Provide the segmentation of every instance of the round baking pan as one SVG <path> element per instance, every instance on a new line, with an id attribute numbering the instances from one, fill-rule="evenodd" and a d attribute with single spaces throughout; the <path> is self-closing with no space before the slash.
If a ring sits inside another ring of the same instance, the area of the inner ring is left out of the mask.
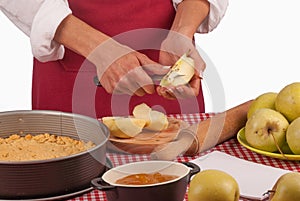
<path id="1" fill-rule="evenodd" d="M 102 123 L 95 119 L 83 115 L 53 111 L 29 110 L 31 111 L 18 111 L 4 112 L 0 113 L 0 137 L 7 137 L 12 134 L 17 134 L 24 135 L 29 133 L 33 135 L 44 133 L 65 136 L 85 141 L 90 141 L 94 143 L 95 147 L 83 152 L 65 157 L 43 160 L 21 161 L 0 161 L 0 199 L 32 199 L 44 197 L 53 197 L 81 191 L 90 187 L 90 181 L 94 178 L 104 173 L 106 168 L 106 145 L 109 135 L 109 131 Z"/>

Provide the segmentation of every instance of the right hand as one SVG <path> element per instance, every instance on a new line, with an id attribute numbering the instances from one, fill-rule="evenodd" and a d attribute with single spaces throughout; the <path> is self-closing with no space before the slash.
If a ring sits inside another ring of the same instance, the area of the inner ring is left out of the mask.
<path id="1" fill-rule="evenodd" d="M 108 93 L 112 93 L 125 94 L 133 95 L 142 96 L 146 94 L 153 94 L 155 91 L 155 87 L 150 75 L 156 74 L 159 75 L 163 75 L 167 73 L 169 69 L 164 69 L 161 65 L 153 61 L 143 54 L 133 50 L 126 46 L 124 46 L 112 40 L 106 42 L 106 44 L 102 44 L 94 51 L 90 57 L 92 62 L 96 65 L 97 69 L 97 75 L 99 80 L 101 84 Z"/>
<path id="2" fill-rule="evenodd" d="M 170 100 L 177 99 L 192 98 L 198 96 L 200 89 L 200 85 L 202 74 L 206 66 L 204 61 L 197 50 L 193 42 L 193 38 L 190 38 L 182 34 L 178 33 L 174 31 L 170 31 L 166 39 L 162 42 L 159 60 L 160 63 L 164 65 L 172 65 L 185 53 L 187 53 L 189 57 L 193 58 L 195 65 L 195 73 L 188 85 L 184 85 L 173 87 L 175 86 L 163 87 L 158 87 L 157 90 L 158 94 L 162 96 L 167 99 L 172 99 Z"/>

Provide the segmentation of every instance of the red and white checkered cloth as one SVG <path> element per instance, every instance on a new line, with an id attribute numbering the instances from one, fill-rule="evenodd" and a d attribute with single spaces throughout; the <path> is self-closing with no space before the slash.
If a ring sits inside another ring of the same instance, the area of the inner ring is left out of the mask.
<path id="1" fill-rule="evenodd" d="M 180 156 L 176 159 L 179 162 L 189 161 L 213 151 L 218 150 L 239 158 L 258 163 L 271 166 L 288 170 L 296 171 L 300 172 L 300 165 L 299 161 L 289 161 L 272 158 L 255 153 L 247 149 L 240 145 L 236 139 L 232 139 L 225 142 L 205 152 L 198 155 L 192 157 Z M 148 155 L 128 155 L 124 154 L 108 153 L 107 156 L 112 162 L 114 166 L 116 166 L 132 162 L 148 160 L 150 159 Z M 214 115 L 213 113 L 207 113 L 203 114 L 187 114 L 169 115 L 172 117 L 188 122 L 189 124 L 193 124 L 206 119 Z M 106 201 L 105 193 L 97 190 L 94 190 L 75 198 L 74 198 L 69 201 Z M 184 199 L 187 201 L 187 198 Z"/>

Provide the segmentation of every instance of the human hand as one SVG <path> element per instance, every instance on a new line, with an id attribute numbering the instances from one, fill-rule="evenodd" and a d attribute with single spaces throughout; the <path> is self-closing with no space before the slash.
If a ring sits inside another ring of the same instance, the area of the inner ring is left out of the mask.
<path id="1" fill-rule="evenodd" d="M 200 88 L 200 84 L 201 78 L 198 76 L 194 75 L 191 79 L 188 85 L 172 86 L 164 87 L 158 86 L 156 90 L 159 95 L 164 97 L 165 98 L 170 100 L 179 99 L 189 98 L 197 96 L 199 93 Z"/>
<path id="2" fill-rule="evenodd" d="M 155 90 L 154 84 L 150 76 L 155 74 L 159 75 L 163 75 L 167 73 L 168 69 L 163 68 L 161 65 L 155 62 L 150 59 L 145 55 L 133 50 L 126 46 L 119 44 L 111 40 L 105 43 L 108 44 L 103 44 L 96 49 L 90 57 L 94 64 L 96 63 L 97 69 L 97 75 L 99 80 L 101 84 L 108 93 L 126 94 L 133 95 L 142 96 L 146 94 L 153 94 Z"/>
<path id="3" fill-rule="evenodd" d="M 205 68 L 205 62 L 201 57 L 193 44 L 193 40 L 183 35 L 176 32 L 170 31 L 169 35 L 163 42 L 161 47 L 160 56 L 160 63 L 164 65 L 172 65 L 185 53 L 187 53 L 189 57 L 193 58 L 195 65 L 195 73 L 188 85 L 184 85 L 175 87 L 171 86 L 172 87 L 158 87 L 157 90 L 158 94 L 168 99 L 176 99 L 192 97 L 199 95 L 201 77 L 203 72 Z"/>

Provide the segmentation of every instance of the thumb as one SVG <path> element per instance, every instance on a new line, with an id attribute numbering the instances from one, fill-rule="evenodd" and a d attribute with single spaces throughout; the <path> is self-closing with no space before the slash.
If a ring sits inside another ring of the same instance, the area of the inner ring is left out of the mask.
<path id="1" fill-rule="evenodd" d="M 155 75 L 153 74 L 159 75 L 163 75 L 167 74 L 170 68 L 170 66 L 164 66 L 156 62 L 155 62 L 146 56 L 144 55 L 139 55 L 138 58 L 141 65 L 146 72 L 150 75 Z"/>
<path id="2" fill-rule="evenodd" d="M 144 70 L 150 75 L 156 74 L 154 75 L 164 75 L 168 73 L 170 69 L 170 66 L 163 66 L 159 64 L 155 65 L 151 64 L 152 65 L 147 65 L 143 66 Z"/>

